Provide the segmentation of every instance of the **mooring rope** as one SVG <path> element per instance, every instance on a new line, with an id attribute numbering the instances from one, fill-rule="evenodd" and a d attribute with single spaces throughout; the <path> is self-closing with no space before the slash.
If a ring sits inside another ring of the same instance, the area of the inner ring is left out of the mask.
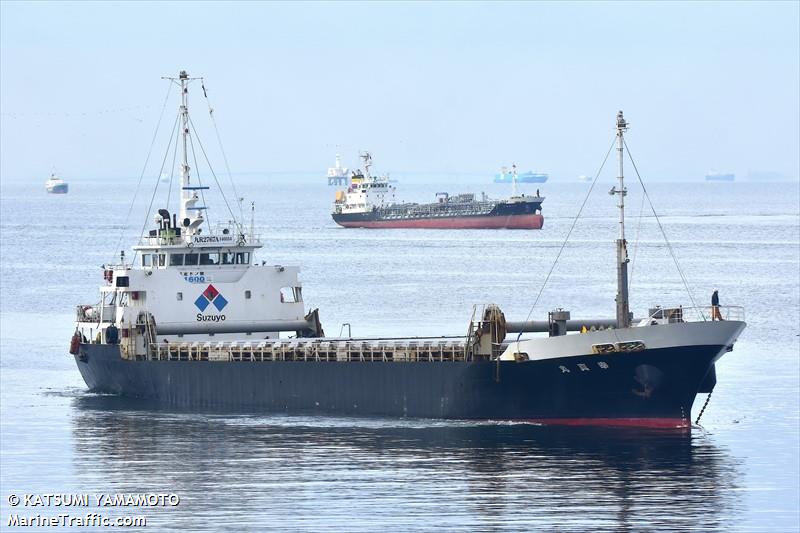
<path id="1" fill-rule="evenodd" d="M 163 103 L 157 123 L 145 161 L 140 175 L 138 180 L 136 189 L 121 229 L 119 240 L 112 253 L 115 255 L 120 248 L 129 219 L 141 186 L 142 181 L 153 149 L 169 98 L 172 87 L 172 83 L 170 83 Z"/>
<path id="2" fill-rule="evenodd" d="M 197 137 L 199 146 L 215 182 L 221 194 L 225 204 L 233 220 L 240 226 L 230 206 L 226 196 L 207 155 L 204 149 L 202 142 L 197 134 L 194 124 L 190 116 L 189 123 L 195 136 Z M 240 232 L 242 231 L 240 227 Z"/>
<path id="3" fill-rule="evenodd" d="M 239 208 L 241 223 L 244 224 L 244 219 L 241 202 L 238 200 L 240 197 L 235 185 L 221 138 L 217 124 L 215 119 L 214 110 L 210 103 L 204 83 L 204 79 L 201 77 L 201 87 L 208 106 L 209 113 L 215 132 L 226 169 L 233 191 L 239 205 Z"/>
<path id="4" fill-rule="evenodd" d="M 169 137 L 170 141 L 165 152 L 153 192 L 140 234 L 140 240 L 143 237 L 147 227 L 148 221 L 157 192 L 160 181 L 160 177 L 167 160 L 172 142 L 173 135 L 177 127 L 180 116 L 178 113 L 174 123 L 172 132 Z M 136 258 L 136 252 L 133 257 Z M 176 144 L 177 142 L 177 135 L 176 137 Z"/>
<path id="5" fill-rule="evenodd" d="M 644 195 L 647 200 L 653 214 L 667 246 L 669 252 L 675 264 L 676 268 L 694 308 L 697 308 L 704 320 L 706 320 L 705 314 L 697 305 L 691 291 L 687 280 L 681 268 L 676 255 L 663 227 L 638 170 L 634 160 L 625 140 L 623 139 L 628 156 L 632 164 L 640 184 L 642 187 Z"/>
<path id="6" fill-rule="evenodd" d="M 616 135 L 605 156 L 579 209 L 578 212 L 574 218 L 565 238 L 561 245 L 557 254 L 543 282 L 524 322 L 527 323 L 543 292 L 567 243 L 586 204 L 607 161 L 607 160 L 613 149 L 616 141 Z M 518 344 L 523 331 L 519 331 L 516 341 Z"/>
<path id="7" fill-rule="evenodd" d="M 641 225 L 643 217 L 643 213 L 645 198 L 644 194 L 641 201 L 636 232 L 633 249 L 633 256 L 631 260 L 631 264 L 628 279 L 628 285 L 629 291 L 632 285 L 634 270 L 635 265 L 640 243 L 639 241 Z"/>
<path id="8" fill-rule="evenodd" d="M 191 150 L 195 168 L 195 177 L 200 187 L 204 187 L 202 181 L 197 160 L 195 148 L 193 142 L 193 138 L 190 134 L 189 138 Z M 208 209 L 204 209 L 205 213 L 205 218 L 208 223 L 209 232 L 213 235 L 214 232 L 211 218 L 208 213 Z M 201 202 L 205 208 L 207 205 L 204 193 L 204 189 L 199 189 Z M 198 143 L 200 143 L 199 138 L 198 139 Z M 191 125 L 191 118 L 190 123 Z"/>

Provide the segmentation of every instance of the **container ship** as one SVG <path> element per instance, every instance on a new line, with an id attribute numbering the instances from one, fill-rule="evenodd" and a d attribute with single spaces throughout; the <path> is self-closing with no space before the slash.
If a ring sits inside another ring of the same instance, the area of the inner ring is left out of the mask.
<path id="1" fill-rule="evenodd" d="M 541 229 L 543 225 L 541 207 L 544 197 L 521 195 L 516 194 L 516 180 L 512 179 L 513 189 L 512 196 L 506 200 L 492 200 L 482 193 L 478 199 L 474 193 L 451 195 L 445 192 L 437 193 L 433 203 L 395 203 L 396 188 L 392 186 L 387 175 L 371 175 L 372 155 L 367 152 L 361 154 L 364 170 L 354 171 L 348 189 L 337 191 L 331 218 L 342 227 L 377 228 L 477 229 Z"/>
<path id="2" fill-rule="evenodd" d="M 549 177 L 547 173 L 539 173 L 531 171 L 525 172 L 518 175 L 517 176 L 516 165 L 512 165 L 512 169 L 510 172 L 506 166 L 502 167 L 499 173 L 494 175 L 494 183 L 511 183 L 515 181 L 523 183 L 545 183 Z"/>
<path id="3" fill-rule="evenodd" d="M 410 417 L 479 420 L 516 420 L 547 424 L 590 424 L 688 429 L 692 407 L 698 392 L 710 392 L 716 384 L 715 362 L 730 350 L 745 325 L 740 307 L 718 307 L 713 315 L 726 320 L 709 321 L 708 309 L 697 307 L 653 307 L 645 316 L 634 319 L 628 308 L 627 257 L 624 220 L 623 133 L 628 126 L 620 113 L 616 122 L 620 162 L 619 186 L 612 190 L 620 208 L 616 266 L 617 270 L 616 319 L 572 319 L 569 310 L 555 309 L 544 320 L 509 322 L 497 305 L 476 305 L 462 335 L 401 338 L 325 337 L 317 310 L 306 313 L 298 268 L 253 260 L 262 243 L 250 224 L 249 231 L 236 219 L 216 229 L 207 223 L 201 194 L 205 189 L 189 165 L 186 149 L 189 132 L 188 89 L 193 80 L 184 70 L 173 81 L 182 91 L 176 142 L 181 145 L 179 206 L 173 214 L 165 204 L 128 259 L 122 250 L 117 263 L 103 266 L 98 302 L 77 306 L 77 323 L 69 350 L 90 391 L 197 410 L 224 409 L 305 414 Z M 542 334 L 523 337 L 524 331 Z"/>

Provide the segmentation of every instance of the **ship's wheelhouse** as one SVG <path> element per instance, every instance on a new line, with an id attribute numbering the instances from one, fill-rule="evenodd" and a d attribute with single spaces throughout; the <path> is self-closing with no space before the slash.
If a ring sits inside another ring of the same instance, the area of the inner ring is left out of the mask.
<path id="1" fill-rule="evenodd" d="M 187 266 L 216 266 L 231 267 L 251 264 L 251 252 L 232 249 L 207 250 L 189 249 L 173 250 L 167 251 L 156 249 L 141 252 L 140 266 L 147 268 L 180 267 Z"/>

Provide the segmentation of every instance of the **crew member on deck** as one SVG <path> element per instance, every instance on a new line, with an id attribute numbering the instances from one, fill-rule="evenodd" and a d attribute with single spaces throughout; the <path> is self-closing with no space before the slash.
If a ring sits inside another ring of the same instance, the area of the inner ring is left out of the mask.
<path id="1" fill-rule="evenodd" d="M 712 314 L 712 321 L 717 320 L 723 321 L 723 319 L 720 312 L 718 290 L 714 289 L 711 300 Z"/>

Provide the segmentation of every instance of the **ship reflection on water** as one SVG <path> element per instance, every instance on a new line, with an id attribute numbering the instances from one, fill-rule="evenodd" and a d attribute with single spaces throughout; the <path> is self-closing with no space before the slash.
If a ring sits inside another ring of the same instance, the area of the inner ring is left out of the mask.
<path id="1" fill-rule="evenodd" d="M 560 525 L 567 530 L 590 527 L 595 530 L 712 529 L 728 525 L 740 512 L 735 494 L 742 475 L 734 461 L 697 429 L 691 435 L 611 429 L 556 428 L 522 424 L 472 424 L 440 421 L 238 415 L 227 413 L 193 413 L 151 408 L 117 397 L 85 396 L 75 399 L 74 433 L 76 470 L 89 473 L 105 491 L 165 491 L 179 494 L 181 506 L 155 517 L 158 529 L 181 528 L 216 530 L 222 527 L 253 529 L 247 518 L 256 516 L 273 527 L 310 529 L 323 526 L 348 530 L 431 528 L 469 529 L 485 527 L 514 530 Z"/>

